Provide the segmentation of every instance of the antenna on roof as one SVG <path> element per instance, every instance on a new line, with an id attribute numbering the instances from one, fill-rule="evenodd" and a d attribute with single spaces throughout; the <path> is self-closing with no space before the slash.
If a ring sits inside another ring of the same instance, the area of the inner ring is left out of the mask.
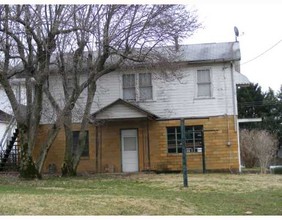
<path id="1" fill-rule="evenodd" d="M 237 27 L 235 25 L 234 28 L 235 36 L 235 40 L 237 43 L 237 38 L 239 35 L 239 31 Z"/>

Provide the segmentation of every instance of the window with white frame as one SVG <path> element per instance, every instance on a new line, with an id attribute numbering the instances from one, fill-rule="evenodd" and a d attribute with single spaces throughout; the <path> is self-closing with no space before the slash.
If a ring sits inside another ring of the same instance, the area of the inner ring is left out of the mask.
<path id="1" fill-rule="evenodd" d="M 128 100 L 142 101 L 145 100 L 151 100 L 153 99 L 153 95 L 152 82 L 151 73 L 141 73 L 137 74 L 124 74 L 123 77 L 123 99 Z"/>
<path id="2" fill-rule="evenodd" d="M 139 96 L 140 100 L 151 100 L 152 98 L 152 86 L 151 73 L 140 73 L 139 76 Z"/>
<path id="3" fill-rule="evenodd" d="M 210 70 L 208 69 L 204 69 L 202 70 L 197 70 L 197 97 L 210 97 L 212 96 L 211 89 L 211 77 Z"/>
<path id="4" fill-rule="evenodd" d="M 126 100 L 135 100 L 136 98 L 136 90 L 135 83 L 136 85 L 135 78 L 135 74 L 124 74 L 123 77 L 123 98 Z"/>

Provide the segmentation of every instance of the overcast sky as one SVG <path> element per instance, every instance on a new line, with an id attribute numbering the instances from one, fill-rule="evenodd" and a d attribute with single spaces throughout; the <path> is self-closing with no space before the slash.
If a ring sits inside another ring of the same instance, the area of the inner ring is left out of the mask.
<path id="1" fill-rule="evenodd" d="M 240 42 L 241 54 L 241 72 L 248 77 L 251 82 L 258 83 L 262 88 L 266 92 L 270 86 L 275 91 L 279 90 L 282 83 L 282 0 L 237 0 L 186 0 L 187 4 L 191 7 L 198 10 L 199 19 L 205 28 L 197 31 L 192 38 L 186 40 L 185 43 L 227 42 L 235 40 L 234 25 L 239 29 L 240 35 L 237 40 Z"/>

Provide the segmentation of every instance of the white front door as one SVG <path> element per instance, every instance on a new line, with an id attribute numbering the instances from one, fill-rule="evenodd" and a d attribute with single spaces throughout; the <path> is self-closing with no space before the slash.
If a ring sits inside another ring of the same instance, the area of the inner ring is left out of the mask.
<path id="1" fill-rule="evenodd" d="M 122 130 L 121 132 L 122 152 L 122 172 L 137 172 L 138 170 L 138 144 L 137 133 L 137 129 L 133 129 L 129 130 Z"/>

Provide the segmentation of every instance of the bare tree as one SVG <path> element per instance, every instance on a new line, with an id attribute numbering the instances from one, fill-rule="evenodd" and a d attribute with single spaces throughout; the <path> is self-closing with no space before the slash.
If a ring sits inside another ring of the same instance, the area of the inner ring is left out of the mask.
<path id="1" fill-rule="evenodd" d="M 242 129 L 240 132 L 240 150 L 242 162 L 246 168 L 252 168 L 256 165 L 257 159 L 256 154 L 255 156 L 254 148 L 253 139 L 251 135 L 250 136 L 250 131 L 246 129 Z"/>
<path id="2" fill-rule="evenodd" d="M 172 43 L 175 39 L 180 40 L 191 35 L 200 25 L 195 14 L 186 10 L 185 6 L 179 5 L 57 5 L 39 5 L 33 6 L 25 5 L 23 6 L 1 6 L 1 17 L 0 30 L 2 41 L 1 49 L 5 64 L 0 76 L 0 82 L 3 86 L 10 101 L 20 128 L 27 133 L 25 141 L 29 158 L 31 158 L 37 130 L 44 110 L 42 104 L 45 96 L 55 112 L 56 116 L 45 143 L 41 147 L 40 155 L 35 164 L 36 169 L 41 172 L 48 151 L 62 125 L 65 127 L 66 145 L 64 168 L 66 175 L 75 174 L 85 143 L 85 130 L 89 120 L 90 111 L 96 90 L 96 82 L 102 76 L 118 69 L 138 63 L 152 63 L 156 65 L 160 60 L 163 64 L 172 61 L 169 50 L 164 51 L 163 47 Z M 10 88 L 9 79 L 12 74 L 20 74 L 25 77 L 27 89 L 27 100 L 26 111 L 21 111 L 19 105 Z M 79 146 L 75 152 L 71 152 L 72 140 L 71 125 L 73 121 L 73 110 L 79 98 L 87 89 L 84 109 L 81 110 L 81 126 L 79 138 Z M 53 94 L 52 79 L 57 73 L 61 78 L 63 92 L 58 100 L 58 94 Z M 12 71 L 11 60 L 21 63 L 19 71 Z"/>
<path id="3" fill-rule="evenodd" d="M 3 59 L 4 63 L 1 68 L 0 77 L 0 82 L 4 89 L 9 100 L 20 131 L 21 146 L 21 172 L 22 176 L 29 175 L 27 172 L 29 166 L 34 166 L 34 170 L 38 170 L 33 163 L 32 153 L 34 148 L 35 140 L 41 118 L 42 109 L 43 91 L 46 86 L 50 70 L 52 53 L 56 50 L 56 46 L 55 41 L 58 36 L 73 32 L 76 29 L 72 26 L 68 25 L 66 15 L 68 11 L 68 7 L 59 5 L 54 6 L 48 5 L 37 5 L 33 6 L 27 5 L 1 5 L 0 10 L 1 14 L 0 23 L 1 44 L 0 55 Z M 26 105 L 22 105 L 16 97 L 11 85 L 11 79 L 19 77 L 25 80 L 26 92 Z M 51 140 L 51 136 L 46 139 Z M 38 174 L 29 174 L 33 176 Z"/>
<path id="4" fill-rule="evenodd" d="M 240 132 L 240 136 L 241 152 L 246 155 L 249 155 L 246 157 L 250 158 L 255 159 L 259 165 L 261 169 L 261 173 L 266 173 L 268 167 L 271 161 L 275 156 L 278 142 L 277 137 L 264 130 L 252 130 L 250 131 L 245 129 Z"/>
<path id="5" fill-rule="evenodd" d="M 85 146 L 85 130 L 89 120 L 89 116 L 96 89 L 96 81 L 102 76 L 123 67 L 136 63 L 152 63 L 156 64 L 161 61 L 167 63 L 171 62 L 168 50 L 166 53 L 162 47 L 174 41 L 176 36 L 181 39 L 191 34 L 200 26 L 197 21 L 196 16 L 185 11 L 184 6 L 174 5 L 160 5 L 156 6 L 144 5 L 109 5 L 99 7 L 98 11 L 95 18 L 97 22 L 93 34 L 90 38 L 95 39 L 94 53 L 88 49 L 88 59 L 87 66 L 89 73 L 89 78 L 90 82 L 88 88 L 87 99 L 82 118 L 81 129 L 81 134 L 79 138 L 79 145 L 76 152 L 72 155 L 72 159 L 64 162 L 67 168 L 63 173 L 76 173 L 76 169 L 81 155 Z M 71 134 L 70 132 L 66 137 Z"/>

